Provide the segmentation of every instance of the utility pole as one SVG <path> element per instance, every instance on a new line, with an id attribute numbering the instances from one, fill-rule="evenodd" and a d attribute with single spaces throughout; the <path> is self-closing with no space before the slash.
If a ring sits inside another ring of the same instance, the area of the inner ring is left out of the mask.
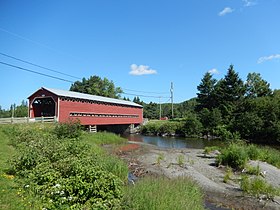
<path id="1" fill-rule="evenodd" d="M 171 95 L 171 109 L 172 113 L 171 114 L 173 120 L 174 117 L 174 112 L 173 107 L 174 109 L 173 104 L 173 82 L 171 82 L 171 87 L 170 91 Z"/>
<path id="2" fill-rule="evenodd" d="M 159 106 L 160 110 L 159 115 L 159 120 L 161 120 L 161 115 L 162 111 L 161 104 L 161 95 L 159 98 Z"/>

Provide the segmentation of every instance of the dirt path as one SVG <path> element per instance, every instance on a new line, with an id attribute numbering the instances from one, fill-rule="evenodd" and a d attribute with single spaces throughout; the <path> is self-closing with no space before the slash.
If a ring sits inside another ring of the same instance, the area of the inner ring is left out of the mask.
<path id="1" fill-rule="evenodd" d="M 122 158 L 126 159 L 129 164 L 130 170 L 138 177 L 146 174 L 163 175 L 170 178 L 174 178 L 180 176 L 187 176 L 196 181 L 202 188 L 206 195 L 207 202 L 208 201 L 224 208 L 222 209 L 280 209 L 280 206 L 277 202 L 260 200 L 248 196 L 244 196 L 241 191 L 237 180 L 231 180 L 227 183 L 224 183 L 225 169 L 223 168 L 217 168 L 215 165 L 215 160 L 214 156 L 206 156 L 203 154 L 203 150 L 197 149 L 160 149 L 156 147 L 148 145 L 142 145 L 138 148 L 136 150 L 130 151 L 126 147 L 126 151 L 121 151 L 120 153 Z M 267 164 L 259 164 L 261 168 L 265 167 L 266 173 L 270 174 L 270 178 L 274 180 L 274 186 L 279 183 L 280 187 L 280 170 L 274 167 L 273 173 L 271 170 L 270 172 L 271 166 Z M 253 165 L 257 163 L 252 162 Z"/>

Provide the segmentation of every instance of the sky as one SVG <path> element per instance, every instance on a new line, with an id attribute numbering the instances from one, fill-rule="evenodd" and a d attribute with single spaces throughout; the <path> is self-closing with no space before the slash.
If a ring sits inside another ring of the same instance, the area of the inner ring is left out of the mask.
<path id="1" fill-rule="evenodd" d="M 158 103 L 170 102 L 171 81 L 173 84 L 174 103 L 180 103 L 196 96 L 197 88 L 205 72 L 211 72 L 214 78 L 219 79 L 224 77 L 229 66 L 233 64 L 236 71 L 242 79 L 246 80 L 248 73 L 256 72 L 261 74 L 262 78 L 269 82 L 272 89 L 280 89 L 280 0 L 74 0 L 0 0 L 0 106 L 5 109 L 9 109 L 10 105 L 14 103 L 19 104 L 39 88 L 44 87 L 69 90 L 72 82 L 95 75 L 112 80 L 117 87 L 121 87 L 126 94 L 121 95 L 132 99 L 136 96 L 147 103 L 151 101 Z"/>

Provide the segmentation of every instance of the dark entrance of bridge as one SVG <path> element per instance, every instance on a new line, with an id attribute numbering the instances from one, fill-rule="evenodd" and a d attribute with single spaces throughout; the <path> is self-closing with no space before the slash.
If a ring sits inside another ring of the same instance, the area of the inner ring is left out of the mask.
<path id="1" fill-rule="evenodd" d="M 34 117 L 48 117 L 55 116 L 55 102 L 52 97 L 46 97 L 42 98 L 37 98 L 33 101 L 32 105 L 34 113 Z"/>

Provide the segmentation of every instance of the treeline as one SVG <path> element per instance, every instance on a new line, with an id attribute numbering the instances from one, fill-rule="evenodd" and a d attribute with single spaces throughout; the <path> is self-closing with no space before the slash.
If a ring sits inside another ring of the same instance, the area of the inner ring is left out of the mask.
<path id="1" fill-rule="evenodd" d="M 27 117 L 28 115 L 28 102 L 23 100 L 20 105 L 12 104 L 8 110 L 2 109 L 1 105 L 0 108 L 0 118 L 4 118 L 17 117 Z"/>
<path id="2" fill-rule="evenodd" d="M 234 66 L 231 64 L 224 78 L 217 80 L 208 72 L 204 75 L 200 83 L 197 87 L 198 92 L 196 98 L 174 105 L 174 121 L 177 118 L 183 118 L 187 121 L 192 121 L 198 135 L 210 137 L 218 137 L 222 139 L 237 139 L 241 138 L 255 142 L 270 143 L 280 142 L 280 90 L 276 90 L 272 91 L 268 82 L 263 79 L 259 73 L 249 73 L 245 82 L 240 78 L 238 73 L 234 70 Z M 158 104 L 151 103 L 149 104 L 143 104 L 144 108 L 144 116 L 154 120 L 159 118 L 159 111 Z M 166 116 L 170 117 L 171 113 L 171 108 L 170 104 L 162 104 L 162 116 Z M 185 127 L 183 129 L 189 129 Z"/>

